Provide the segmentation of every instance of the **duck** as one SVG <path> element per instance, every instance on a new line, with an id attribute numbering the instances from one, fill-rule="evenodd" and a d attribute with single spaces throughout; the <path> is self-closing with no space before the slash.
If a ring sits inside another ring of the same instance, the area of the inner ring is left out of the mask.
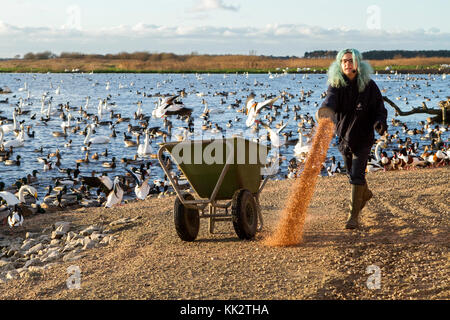
<path id="1" fill-rule="evenodd" d="M 86 152 L 85 157 L 84 159 L 78 159 L 77 158 L 76 163 L 88 163 L 89 161 L 89 156 L 88 152 Z"/>
<path id="2" fill-rule="evenodd" d="M 128 169 L 126 169 L 131 175 L 134 179 L 136 184 L 134 190 L 137 199 L 141 200 L 145 200 L 145 199 L 149 193 L 150 189 L 150 187 L 148 183 L 150 178 L 145 179 L 145 171 L 142 171 L 140 176 L 134 172 Z"/>
<path id="3" fill-rule="evenodd" d="M 43 171 L 46 172 L 52 169 L 52 167 L 53 163 L 51 161 L 47 161 L 49 160 L 45 158 L 43 160 L 44 165 L 43 163 Z"/>
<path id="4" fill-rule="evenodd" d="M 120 205 L 122 201 L 124 191 L 120 185 L 120 181 L 118 176 L 116 176 L 113 183 L 113 187 L 109 194 L 108 194 L 106 202 L 104 206 L 106 208 L 110 208 L 117 205 Z"/>
<path id="5" fill-rule="evenodd" d="M 87 145 L 81 147 L 81 150 L 84 151 L 89 151 L 91 147 L 92 143 L 92 142 L 89 141 Z"/>
<path id="6" fill-rule="evenodd" d="M 136 137 L 136 141 L 130 140 L 125 138 L 126 136 L 124 132 L 125 137 L 124 135 L 124 140 L 123 140 L 126 148 L 127 147 L 132 147 L 139 146 L 140 144 L 140 135 L 137 135 Z"/>
<path id="7" fill-rule="evenodd" d="M 54 137 L 67 137 L 67 127 L 65 127 L 64 126 L 63 131 L 53 131 L 52 134 Z"/>
<path id="8" fill-rule="evenodd" d="M 15 205 L 13 210 L 10 210 L 10 212 L 7 217 L 7 221 L 10 228 L 14 228 L 17 227 L 22 226 L 24 219 L 22 212 L 22 211 L 18 205 Z"/>
<path id="9" fill-rule="evenodd" d="M 416 156 L 408 155 L 407 152 L 406 148 L 403 148 L 399 153 L 398 155 L 399 159 L 403 160 L 405 162 L 405 166 L 406 168 L 417 167 L 417 166 L 421 167 L 425 167 L 427 164 L 427 162 L 422 158 Z"/>
<path id="10" fill-rule="evenodd" d="M 37 182 L 38 180 L 37 173 L 38 175 L 38 170 L 34 170 L 33 169 L 32 174 L 28 174 L 27 177 L 27 184 L 31 184 Z"/>
<path id="11" fill-rule="evenodd" d="M 72 144 L 72 139 L 71 139 L 66 143 L 64 145 L 65 148 L 70 148 Z"/>
<path id="12" fill-rule="evenodd" d="M 103 162 L 102 167 L 109 168 L 116 168 L 116 158 L 114 157 L 112 157 L 112 161 L 110 162 Z"/>
<path id="13" fill-rule="evenodd" d="M 21 157 L 22 156 L 18 155 L 17 154 L 16 159 L 17 160 L 9 159 L 4 160 L 4 164 L 7 166 L 11 166 L 13 165 L 20 166 L 21 162 L 21 160 L 20 162 Z"/>

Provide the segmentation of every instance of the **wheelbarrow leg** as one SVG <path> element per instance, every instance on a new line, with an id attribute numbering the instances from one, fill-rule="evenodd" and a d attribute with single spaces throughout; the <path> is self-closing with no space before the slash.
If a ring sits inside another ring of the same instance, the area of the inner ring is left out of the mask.
<path id="1" fill-rule="evenodd" d="M 257 212 L 259 222 L 257 226 L 257 230 L 259 233 L 262 229 L 263 225 L 263 218 L 260 204 L 259 197 L 259 193 L 255 196 L 256 200 Z"/>
<path id="2" fill-rule="evenodd" d="M 214 233 L 215 221 L 214 215 L 216 214 L 216 208 L 214 207 L 210 204 L 209 207 L 209 215 L 210 213 L 209 222 L 209 233 L 212 234 Z"/>

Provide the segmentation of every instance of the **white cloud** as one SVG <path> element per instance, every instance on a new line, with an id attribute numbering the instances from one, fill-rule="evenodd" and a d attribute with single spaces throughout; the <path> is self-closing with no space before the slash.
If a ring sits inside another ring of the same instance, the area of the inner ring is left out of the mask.
<path id="1" fill-rule="evenodd" d="M 91 53 L 111 53 L 125 51 L 131 52 L 144 50 L 154 52 L 172 52 L 180 54 L 196 51 L 202 53 L 219 54 L 224 53 L 239 54 L 246 53 L 250 50 L 256 50 L 257 54 L 272 55 L 294 55 L 301 56 L 306 51 L 321 49 L 339 49 L 345 46 L 352 46 L 362 51 L 395 49 L 416 50 L 422 49 L 427 50 L 450 49 L 450 33 L 443 33 L 436 29 L 424 30 L 358 30 L 342 28 L 326 28 L 296 24 L 269 24 L 264 27 L 226 27 L 204 26 L 180 26 L 176 27 L 138 23 L 132 26 L 126 25 L 119 25 L 114 27 L 91 30 L 80 30 L 42 27 L 38 28 L 28 27 L 20 27 L 0 22 L 0 57 L 12 57 L 17 54 L 24 54 L 28 52 L 38 52 L 49 50 L 57 54 L 64 51 Z"/>
<path id="2" fill-rule="evenodd" d="M 239 10 L 239 6 L 229 5 L 224 4 L 222 0 L 198 0 L 196 5 L 190 10 L 194 12 L 203 11 L 207 11 L 219 9 L 234 11 L 238 11 Z"/>

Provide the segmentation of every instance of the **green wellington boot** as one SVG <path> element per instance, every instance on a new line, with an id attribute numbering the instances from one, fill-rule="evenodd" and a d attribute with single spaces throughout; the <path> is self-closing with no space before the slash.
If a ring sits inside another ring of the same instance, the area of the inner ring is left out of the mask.
<path id="1" fill-rule="evenodd" d="M 362 207 L 362 205 L 364 201 L 364 197 L 366 186 L 367 185 L 352 185 L 351 196 L 351 200 L 349 217 L 348 219 L 345 228 L 348 229 L 354 229 L 358 228 L 358 217 Z"/>
<path id="2" fill-rule="evenodd" d="M 368 201 L 373 197 L 373 194 L 368 187 L 367 182 L 365 185 L 364 183 L 364 188 L 363 201 L 361 205 L 361 206 L 360 210 L 362 210 L 365 206 Z"/>

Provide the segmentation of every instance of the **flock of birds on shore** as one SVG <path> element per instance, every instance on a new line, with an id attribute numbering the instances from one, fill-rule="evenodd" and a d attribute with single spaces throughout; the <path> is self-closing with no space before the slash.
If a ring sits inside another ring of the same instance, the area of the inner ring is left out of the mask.
<path id="1" fill-rule="evenodd" d="M 0 161 L 6 166 L 21 166 L 21 155 L 16 153 L 26 144 L 32 146 L 35 135 L 32 127 L 47 127 L 50 121 L 60 121 L 59 129 L 51 133 L 55 139 L 64 138 L 64 144 L 45 156 L 42 146 L 34 150 L 37 159 L 42 165 L 42 170 L 34 170 L 8 187 L 0 180 L 0 217 L 12 227 L 22 225 L 24 218 L 53 208 L 58 209 L 81 203 L 109 208 L 121 204 L 125 194 L 142 201 L 150 195 L 164 196 L 168 192 L 169 185 L 167 178 L 150 181 L 151 167 L 157 165 L 156 157 L 157 145 L 165 142 L 195 139 L 197 123 L 201 123 L 201 134 L 207 133 L 221 138 L 244 118 L 245 127 L 257 135 L 256 141 L 270 144 L 281 151 L 274 161 L 288 162 L 285 178 L 296 178 L 301 172 L 302 166 L 311 148 L 310 144 L 316 128 L 316 120 L 308 112 L 301 113 L 301 103 L 310 105 L 308 99 L 314 90 L 302 91 L 298 94 L 292 94 L 285 90 L 276 95 L 262 94 L 258 96 L 249 90 L 245 102 L 234 97 L 238 92 L 215 91 L 214 96 L 221 96 L 220 105 L 210 108 L 202 92 L 181 90 L 168 94 L 148 94 L 142 90 L 136 90 L 137 96 L 156 99 L 154 108 L 149 115 L 142 109 L 143 101 L 138 101 L 133 117 L 123 117 L 109 93 L 106 98 L 100 98 L 95 113 L 90 107 L 90 97 L 86 97 L 86 105 L 75 107 L 68 102 L 60 104 L 53 109 L 53 97 L 48 90 L 42 94 L 40 111 L 30 109 L 33 104 L 30 98 L 30 92 L 25 81 L 24 87 L 17 91 L 27 93 L 27 98 L 19 97 L 17 103 L 10 104 L 9 99 L 0 100 L 0 104 L 11 108 L 0 108 Z M 394 133 L 387 133 L 377 141 L 366 171 L 395 170 L 448 164 L 450 151 L 446 141 L 440 138 L 448 130 L 448 126 L 421 121 L 418 128 L 411 129 L 399 120 L 393 119 L 389 131 L 393 132 L 395 127 L 400 128 Z M 97 163 L 103 158 L 102 167 L 114 172 L 120 161 L 113 156 L 108 162 L 110 152 L 107 147 L 113 139 L 122 139 L 124 148 L 135 150 L 132 157 L 120 159 L 126 174 L 116 174 L 112 180 L 105 171 L 101 175 L 93 169 L 89 176 L 81 174 L 82 165 L 88 167 L 91 162 Z M 76 147 L 72 144 L 74 135 L 84 135 L 83 144 L 78 146 L 85 155 L 66 167 L 62 164 L 63 156 L 60 149 L 69 150 Z M 58 170 L 62 174 L 54 179 L 54 185 L 50 185 L 40 205 L 37 188 L 41 183 L 39 175 Z M 201 115 L 193 117 L 194 109 L 186 106 L 181 100 L 190 94 L 195 94 L 202 98 Z M 322 167 L 330 176 L 346 171 L 333 155 Z M 212 122 L 211 116 L 224 114 L 226 108 L 237 112 L 235 118 L 225 123 L 226 130 L 221 122 Z M 282 151 L 292 145 L 294 157 L 287 161 Z M 419 136 L 427 145 L 420 151 L 418 142 L 413 142 L 411 136 Z M 181 185 L 187 185 L 182 174 L 174 170 L 173 175 Z M 104 152 L 89 154 L 95 145 L 101 145 L 106 147 Z M 297 132 L 285 129 L 292 123 L 296 126 Z M 253 87 L 264 87 L 265 84 L 255 80 Z M 170 168 L 175 169 L 167 156 L 164 160 Z M 108 131 L 108 135 L 97 135 L 98 130 Z M 55 96 L 60 95 L 61 87 L 54 89 Z M 106 84 L 106 91 L 111 89 L 109 80 Z M 183 124 L 174 128 L 175 120 Z M 156 121 L 160 122 L 159 126 L 150 126 Z M 265 129 L 265 134 L 259 135 L 260 129 Z M 198 81 L 202 80 L 202 75 L 196 75 Z M 227 98 L 234 98 L 232 103 L 227 102 Z M 11 114 L 12 119 L 2 115 Z M 386 151 L 389 146 L 391 155 Z M 314 107 L 320 106 L 316 101 Z"/>

